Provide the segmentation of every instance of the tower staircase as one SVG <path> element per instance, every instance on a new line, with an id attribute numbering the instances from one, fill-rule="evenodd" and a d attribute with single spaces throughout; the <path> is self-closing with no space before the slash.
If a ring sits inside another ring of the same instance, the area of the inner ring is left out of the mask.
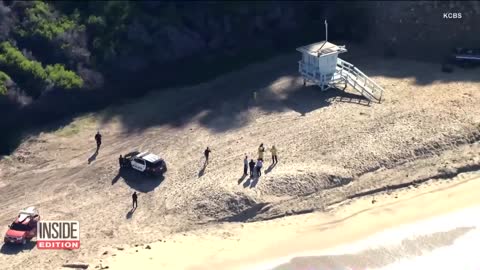
<path id="1" fill-rule="evenodd" d="M 384 89 L 381 87 L 371 79 L 352 64 L 340 58 L 337 58 L 337 62 L 336 71 L 333 76 L 332 81 L 333 83 L 343 82 L 349 85 L 370 101 L 380 103 L 382 99 Z"/>

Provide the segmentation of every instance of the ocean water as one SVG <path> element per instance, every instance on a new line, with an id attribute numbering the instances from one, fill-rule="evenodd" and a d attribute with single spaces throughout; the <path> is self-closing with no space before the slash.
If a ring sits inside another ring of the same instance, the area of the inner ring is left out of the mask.
<path id="1" fill-rule="evenodd" d="M 401 270 L 408 269 L 461 270 L 480 270 L 480 206 L 477 206 L 446 215 L 390 229 L 376 234 L 363 240 L 332 249 L 293 254 L 287 257 L 263 263 L 250 268 L 247 270 Z"/>

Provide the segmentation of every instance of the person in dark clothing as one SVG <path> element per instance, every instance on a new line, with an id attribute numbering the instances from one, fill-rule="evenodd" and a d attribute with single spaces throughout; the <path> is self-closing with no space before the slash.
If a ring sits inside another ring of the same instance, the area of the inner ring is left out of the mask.
<path id="1" fill-rule="evenodd" d="M 253 177 L 254 175 L 255 163 L 253 159 L 251 159 L 251 161 L 249 163 L 250 172 L 250 176 Z"/>
<path id="2" fill-rule="evenodd" d="M 124 162 L 125 162 L 123 157 L 124 156 L 120 155 L 119 160 L 119 164 L 120 168 L 123 168 L 124 166 Z"/>
<path id="3" fill-rule="evenodd" d="M 205 160 L 205 164 L 208 164 L 209 160 L 209 155 L 211 151 L 209 148 L 210 147 L 207 147 L 204 152 Z"/>
<path id="4" fill-rule="evenodd" d="M 245 156 L 244 161 L 244 175 L 248 175 L 248 158 L 249 157 Z"/>
<path id="5" fill-rule="evenodd" d="M 132 195 L 132 207 L 133 209 L 137 208 L 137 197 L 138 197 L 136 192 L 135 191 Z"/>
<path id="6" fill-rule="evenodd" d="M 101 142 L 102 136 L 98 130 L 97 132 L 94 138 L 95 138 L 97 146 L 97 151 L 98 151 L 101 145 Z"/>

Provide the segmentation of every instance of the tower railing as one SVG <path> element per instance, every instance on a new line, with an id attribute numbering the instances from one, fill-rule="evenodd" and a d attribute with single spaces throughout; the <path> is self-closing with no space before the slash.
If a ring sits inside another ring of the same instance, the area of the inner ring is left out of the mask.
<path id="1" fill-rule="evenodd" d="M 381 87 L 361 71 L 356 67 L 352 64 L 340 58 L 337 58 L 337 66 L 336 79 L 342 79 L 360 93 L 368 99 L 372 101 L 381 102 L 383 95 L 383 88 Z"/>

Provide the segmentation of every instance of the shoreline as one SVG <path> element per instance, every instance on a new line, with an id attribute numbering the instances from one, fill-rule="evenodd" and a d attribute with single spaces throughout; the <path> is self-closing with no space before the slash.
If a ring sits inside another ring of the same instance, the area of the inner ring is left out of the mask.
<path id="1" fill-rule="evenodd" d="M 394 247 L 403 246 L 403 248 L 417 244 L 424 247 L 421 255 L 417 254 L 412 256 L 408 249 L 402 250 L 402 256 L 398 258 L 398 252 L 392 265 L 405 260 L 419 259 L 437 252 L 442 248 L 452 248 L 457 240 L 461 240 L 470 239 L 471 233 L 476 229 L 476 235 L 479 236 L 480 220 L 477 214 L 480 212 L 480 205 L 460 209 L 459 210 L 405 224 L 380 231 L 356 241 L 331 248 L 316 250 L 293 254 L 267 262 L 249 267 L 245 267 L 240 269 L 257 270 L 286 270 L 309 269 L 314 270 L 323 269 L 310 266 L 327 258 L 336 257 L 357 257 L 357 259 L 367 259 L 363 256 L 372 258 L 372 253 L 378 255 L 378 250 L 385 249 L 391 251 L 395 250 Z M 453 234 L 453 241 L 447 244 L 445 243 L 450 241 L 432 241 L 436 236 L 444 236 L 449 234 Z M 352 268 L 338 268 L 341 269 L 366 269 L 357 265 Z M 391 264 L 384 264 L 380 269 L 390 269 Z M 377 265 L 367 269 L 379 269 Z M 427 245 L 421 241 L 427 239 Z M 311 265 L 305 269 L 305 264 Z M 304 268 L 297 268 L 302 264 Z M 387 254 L 393 257 L 392 253 Z M 469 237 L 465 236 L 469 232 Z M 438 242 L 444 243 L 439 245 Z"/>
<path id="2" fill-rule="evenodd" d="M 108 265 L 110 269 L 125 269 L 135 266 L 144 269 L 155 269 L 161 265 L 169 269 L 180 269 L 197 270 L 218 269 L 247 270 L 268 269 L 263 264 L 276 265 L 293 256 L 318 255 L 321 251 L 334 249 L 356 242 L 383 231 L 451 213 L 480 204 L 480 200 L 474 192 L 480 188 L 480 172 L 461 174 L 451 179 L 440 182 L 430 181 L 414 190 L 402 189 L 390 195 L 386 194 L 377 195 L 375 205 L 371 201 L 371 197 L 354 199 L 336 206 L 332 210 L 282 218 L 274 220 L 242 224 L 222 224 L 179 235 L 174 235 L 163 241 L 149 244 L 149 248 L 139 247 L 131 247 L 121 251 L 113 251 L 117 255 L 106 257 L 100 262 L 103 267 Z M 188 260 L 180 258 L 178 254 L 188 255 Z M 422 209 L 418 210 L 418 205 L 422 205 Z M 376 220 L 373 225 L 370 220 Z"/>

